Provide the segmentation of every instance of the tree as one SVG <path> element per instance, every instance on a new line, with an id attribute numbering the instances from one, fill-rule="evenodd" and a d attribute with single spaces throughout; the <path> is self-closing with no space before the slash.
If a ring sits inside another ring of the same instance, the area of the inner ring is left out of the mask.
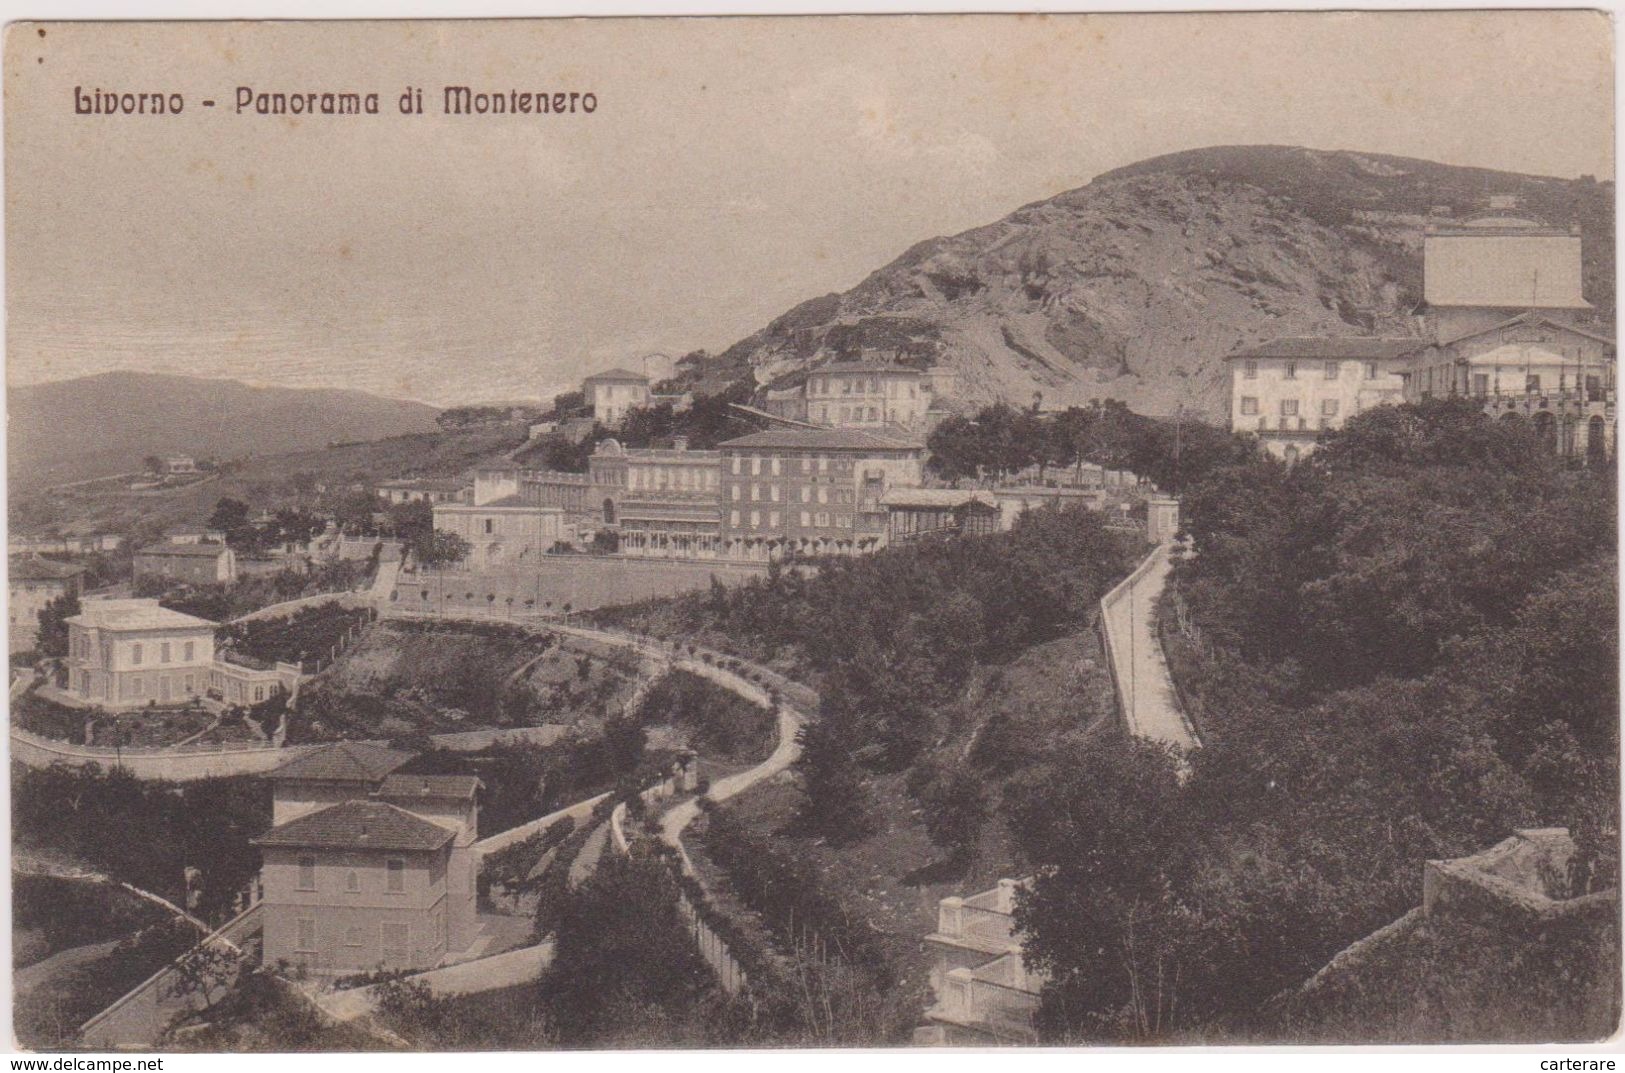
<path id="1" fill-rule="evenodd" d="M 802 752 L 795 765 L 801 777 L 802 803 L 797 814 L 798 822 L 808 833 L 824 837 L 835 845 L 857 840 L 873 830 L 874 823 L 869 793 L 861 772 L 850 751 L 850 739 L 838 730 L 833 719 L 824 718 L 803 727 L 800 733 Z"/>
<path id="2" fill-rule="evenodd" d="M 966 768 L 923 765 L 910 771 L 909 790 L 921 807 L 928 836 L 935 845 L 949 852 L 954 859 L 967 859 L 976 847 L 989 812 L 989 803 L 982 779 Z"/>
<path id="3" fill-rule="evenodd" d="M 219 993 L 228 989 L 236 978 L 242 954 L 221 941 L 199 943 L 173 964 L 174 978 L 171 988 L 174 995 L 187 999 L 194 995 L 202 999 L 205 1011 L 211 1009 Z"/>
<path id="4" fill-rule="evenodd" d="M 460 535 L 443 530 L 434 530 L 425 537 L 419 540 L 414 546 L 420 563 L 429 566 L 443 566 L 463 561 L 473 551 L 470 543 Z"/>
<path id="5" fill-rule="evenodd" d="M 81 613 L 81 604 L 77 594 L 69 592 L 52 599 L 37 613 L 38 623 L 38 649 L 41 655 L 50 658 L 62 658 L 68 656 L 69 631 L 65 620 Z"/>
<path id="6" fill-rule="evenodd" d="M 158 456 L 149 454 L 143 458 L 143 466 L 147 472 L 156 474 L 163 472 L 164 468 L 163 460 Z"/>

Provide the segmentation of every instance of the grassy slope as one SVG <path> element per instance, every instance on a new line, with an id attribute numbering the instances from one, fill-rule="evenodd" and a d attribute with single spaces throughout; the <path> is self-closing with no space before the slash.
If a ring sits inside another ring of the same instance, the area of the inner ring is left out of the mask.
<path id="1" fill-rule="evenodd" d="M 997 806 L 998 779 L 989 779 L 994 808 L 968 867 L 948 866 L 944 853 L 929 842 L 918 807 L 907 794 L 902 773 L 871 778 L 877 831 L 857 842 L 837 847 L 795 835 L 789 828 L 801 798 L 793 776 L 785 775 L 754 788 L 729 805 L 742 820 L 760 833 L 773 834 L 796 852 L 813 860 L 825 885 L 883 934 L 888 957 L 898 970 L 897 988 L 909 995 L 915 1013 L 932 1002 L 927 983 L 930 956 L 920 940 L 936 928 L 939 899 L 988 889 L 998 878 L 1019 876 L 1025 872 Z M 1111 683 L 1100 656 L 1097 635 L 1086 630 L 1029 649 L 1006 667 L 980 669 L 957 708 L 954 734 L 940 745 L 941 752 L 963 754 L 987 719 L 1000 712 L 1012 721 L 1016 737 L 1040 749 L 1064 736 L 1099 732 L 1112 712 Z M 697 851 L 697 838 L 686 842 L 714 890 L 720 887 L 721 873 Z M 902 1043 L 918 1019 L 894 1026 Z"/>
<path id="2" fill-rule="evenodd" d="M 247 459 L 216 478 L 163 493 L 148 496 L 130 493 L 115 482 L 68 490 L 15 496 L 10 503 L 11 524 L 14 530 L 32 531 L 54 526 L 89 531 L 156 535 L 167 527 L 204 522 L 220 497 L 229 496 L 245 500 L 256 509 L 293 501 L 294 492 L 288 482 L 293 475 L 307 473 L 326 483 L 372 482 L 404 475 L 451 477 L 518 444 L 524 433 L 508 429 L 477 429 L 464 431 L 426 433 Z"/>

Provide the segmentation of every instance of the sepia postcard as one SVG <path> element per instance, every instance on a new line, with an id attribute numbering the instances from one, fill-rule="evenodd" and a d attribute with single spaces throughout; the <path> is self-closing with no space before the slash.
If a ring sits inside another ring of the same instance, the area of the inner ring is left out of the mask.
<path id="1" fill-rule="evenodd" d="M 4 30 L 4 127 L 12 1049 L 26 1052 L 206 1053 L 1025 1047 L 1548 1044 L 1577 1061 L 1617 1036 L 1621 1002 L 1614 54 L 1608 13 L 1554 10 L 10 23 Z"/>

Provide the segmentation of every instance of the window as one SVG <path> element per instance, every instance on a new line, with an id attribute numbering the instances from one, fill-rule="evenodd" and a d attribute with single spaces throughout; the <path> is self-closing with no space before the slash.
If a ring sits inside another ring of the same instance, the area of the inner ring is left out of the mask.
<path id="1" fill-rule="evenodd" d="M 297 933 L 295 949 L 300 952 L 316 952 L 316 920 L 308 918 L 297 919 Z"/>
<path id="2" fill-rule="evenodd" d="M 298 860 L 298 876 L 297 889 L 301 890 L 312 891 L 316 890 L 316 858 L 312 856 L 300 856 Z"/>
<path id="3" fill-rule="evenodd" d="M 1369 380 L 1378 378 L 1378 371 L 1379 367 L 1377 362 L 1373 361 L 1369 361 L 1365 363 L 1365 378 Z"/>
<path id="4" fill-rule="evenodd" d="M 830 516 L 828 512 L 818 512 L 815 516 L 815 523 L 817 527 L 826 528 L 831 524 L 829 520 Z"/>
<path id="5" fill-rule="evenodd" d="M 484 521 L 484 534 L 493 534 L 493 528 L 494 520 L 490 518 L 486 518 Z"/>
<path id="6" fill-rule="evenodd" d="M 404 883 L 405 863 L 403 859 L 391 858 L 386 861 L 386 891 L 393 893 L 399 893 L 404 891 Z"/>
<path id="7" fill-rule="evenodd" d="M 741 471 L 741 457 L 736 455 L 731 458 L 731 471 L 733 475 L 740 475 Z"/>
<path id="8" fill-rule="evenodd" d="M 826 456 L 820 456 L 818 460 L 818 473 L 828 473 L 829 458 Z"/>
<path id="9" fill-rule="evenodd" d="M 781 473 L 781 459 L 776 456 L 771 459 L 771 474 L 778 477 Z"/>
<path id="10" fill-rule="evenodd" d="M 741 489 L 739 485 L 733 485 L 731 488 L 731 497 L 733 501 L 739 501 L 741 497 Z"/>
<path id="11" fill-rule="evenodd" d="M 358 947 L 363 945 L 363 931 L 360 927 L 352 926 L 347 928 L 346 927 L 344 945 L 351 947 Z"/>
<path id="12" fill-rule="evenodd" d="M 799 523 L 802 528 L 808 528 L 811 524 L 809 511 L 802 510 L 799 515 Z"/>
<path id="13" fill-rule="evenodd" d="M 1258 362 L 1255 360 L 1247 360 L 1244 364 L 1244 379 L 1256 379 L 1258 375 Z"/>
<path id="14" fill-rule="evenodd" d="M 184 661 L 189 662 L 193 661 L 195 657 L 195 643 L 189 641 L 184 643 L 183 648 L 183 657 Z"/>
<path id="15" fill-rule="evenodd" d="M 144 679 L 140 676 L 135 676 L 130 681 L 131 696 L 140 697 L 145 696 L 145 690 Z"/>
<path id="16" fill-rule="evenodd" d="M 770 496 L 770 501 L 775 502 L 779 502 L 780 498 L 780 486 L 774 485 L 769 488 Z"/>
<path id="17" fill-rule="evenodd" d="M 803 456 L 800 460 L 800 471 L 804 474 L 810 473 L 811 469 L 811 460 L 810 456 Z"/>
<path id="18" fill-rule="evenodd" d="M 1297 371 L 1297 362 L 1294 360 L 1288 360 L 1285 364 L 1284 378 L 1289 379 L 1296 379 Z"/>
<path id="19" fill-rule="evenodd" d="M 827 504 L 829 501 L 829 488 L 825 486 L 818 489 L 817 497 L 817 501 L 822 504 Z"/>
<path id="20" fill-rule="evenodd" d="M 1339 412 L 1339 400 L 1335 399 L 1322 399 L 1321 411 L 1322 416 L 1331 417 L 1337 416 Z"/>
<path id="21" fill-rule="evenodd" d="M 1335 380 L 1339 378 L 1340 367 L 1338 362 L 1332 361 L 1326 361 L 1324 368 L 1324 376 L 1326 380 Z"/>
<path id="22" fill-rule="evenodd" d="M 739 510 L 730 510 L 730 528 L 738 528 L 741 523 L 741 516 Z"/>
<path id="23" fill-rule="evenodd" d="M 358 892 L 361 890 L 358 873 L 353 869 L 347 872 L 346 881 L 346 890 L 349 892 Z"/>
<path id="24" fill-rule="evenodd" d="M 1280 403 L 1280 412 L 1282 416 L 1296 416 L 1298 413 L 1298 400 L 1294 399 L 1283 399 Z"/>
<path id="25" fill-rule="evenodd" d="M 771 511 L 769 514 L 769 528 L 775 529 L 779 527 L 781 515 L 779 511 Z"/>
<path id="26" fill-rule="evenodd" d="M 761 527 L 761 512 L 754 510 L 750 512 L 750 528 L 757 529 Z"/>
<path id="27" fill-rule="evenodd" d="M 1541 389 L 1541 378 L 1539 374 L 1528 374 L 1526 378 L 1526 391 L 1530 393 L 1538 393 Z"/>
<path id="28" fill-rule="evenodd" d="M 171 643 L 165 642 L 160 645 L 160 653 L 159 662 L 162 664 L 168 664 L 171 660 Z"/>
<path id="29" fill-rule="evenodd" d="M 131 648 L 131 661 L 132 665 L 141 665 L 143 661 L 143 645 L 140 643 L 134 643 Z"/>
<path id="30" fill-rule="evenodd" d="M 186 695 L 193 696 L 196 692 L 194 675 L 186 675 L 183 681 L 183 690 Z"/>
<path id="31" fill-rule="evenodd" d="M 1476 373 L 1472 375 L 1473 387 L 1473 393 L 1478 396 L 1484 396 L 1488 394 L 1489 380 L 1488 374 Z"/>
<path id="32" fill-rule="evenodd" d="M 1244 415 L 1256 415 L 1259 409 L 1257 397 L 1242 397 L 1240 400 L 1240 413 Z"/>
<path id="33" fill-rule="evenodd" d="M 800 489 L 800 502 L 807 503 L 811 501 L 811 494 L 812 490 L 810 486 L 803 485 Z"/>
<path id="34" fill-rule="evenodd" d="M 752 484 L 750 491 L 750 499 L 754 502 L 760 501 L 761 495 L 761 489 L 759 484 Z"/>
<path id="35" fill-rule="evenodd" d="M 761 465 L 762 459 L 758 456 L 754 456 L 751 460 L 751 476 L 759 476 L 761 473 Z"/>
<path id="36" fill-rule="evenodd" d="M 389 922 L 382 922 L 380 926 L 384 953 L 402 957 L 410 951 L 410 924 L 406 922 L 397 924 Z"/>

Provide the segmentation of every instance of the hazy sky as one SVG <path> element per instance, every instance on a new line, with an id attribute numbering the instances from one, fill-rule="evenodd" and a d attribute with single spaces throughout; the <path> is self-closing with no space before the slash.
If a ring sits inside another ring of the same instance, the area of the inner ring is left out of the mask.
<path id="1" fill-rule="evenodd" d="M 20 384 L 122 368 L 227 376 L 272 384 L 344 386 L 435 402 L 549 396 L 598 366 L 630 363 L 648 351 L 721 350 L 802 299 L 851 286 L 919 240 L 993 221 L 1016 207 L 1083 184 L 1101 171 L 1166 152 L 1214 144 L 1268 143 L 1354 149 L 1558 176 L 1613 177 L 1611 36 L 1601 14 L 1546 12 L 1251 15 L 1003 16 L 378 24 L 82 24 L 12 25 L 5 44 L 7 379 Z M 439 88 L 452 83 L 487 89 L 593 91 L 594 115 L 443 117 Z M 381 115 L 286 117 L 234 114 L 236 86 L 262 91 L 377 91 Z M 76 116 L 74 86 L 184 94 L 181 116 Z M 407 86 L 423 87 L 426 115 L 402 117 L 395 101 Z"/>

